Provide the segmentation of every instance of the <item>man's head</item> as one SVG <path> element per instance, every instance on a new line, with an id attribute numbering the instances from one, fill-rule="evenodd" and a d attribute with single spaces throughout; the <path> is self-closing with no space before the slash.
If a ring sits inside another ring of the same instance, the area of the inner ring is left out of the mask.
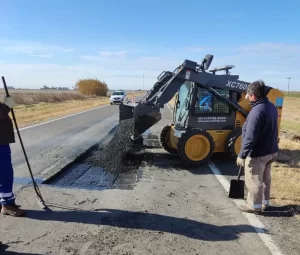
<path id="1" fill-rule="evenodd" d="M 248 85 L 247 91 L 246 98 L 250 98 L 248 99 L 252 102 L 257 100 L 266 96 L 265 93 L 265 83 L 261 80 L 257 80 L 259 81 L 255 81 Z"/>

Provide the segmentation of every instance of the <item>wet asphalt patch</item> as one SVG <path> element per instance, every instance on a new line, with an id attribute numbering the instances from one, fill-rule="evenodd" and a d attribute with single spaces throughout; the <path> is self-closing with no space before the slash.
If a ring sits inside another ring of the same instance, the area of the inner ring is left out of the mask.
<path id="1" fill-rule="evenodd" d="M 144 137 L 143 144 L 135 144 L 131 139 L 134 126 L 134 119 L 129 119 L 120 122 L 113 136 L 107 145 L 95 148 L 79 159 L 76 159 L 73 164 L 70 165 L 48 180 L 43 183 L 53 186 L 67 188 L 80 188 L 94 190 L 99 190 L 113 188 L 128 189 L 132 189 L 138 180 L 141 163 L 150 155 L 146 153 L 145 148 L 161 146 L 157 136 L 149 133 Z"/>

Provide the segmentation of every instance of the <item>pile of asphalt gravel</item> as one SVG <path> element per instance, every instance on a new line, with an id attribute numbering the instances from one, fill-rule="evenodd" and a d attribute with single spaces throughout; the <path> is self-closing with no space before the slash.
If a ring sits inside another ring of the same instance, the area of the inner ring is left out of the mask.
<path id="1" fill-rule="evenodd" d="M 116 132 L 108 144 L 92 154 L 86 161 L 90 165 L 101 167 L 105 170 L 114 174 L 118 174 L 126 171 L 130 171 L 136 169 L 139 165 L 141 161 L 141 154 L 137 153 L 142 150 L 142 146 L 135 146 L 131 138 L 134 126 L 134 119 L 126 119 L 128 120 L 121 121 L 118 126 Z"/>

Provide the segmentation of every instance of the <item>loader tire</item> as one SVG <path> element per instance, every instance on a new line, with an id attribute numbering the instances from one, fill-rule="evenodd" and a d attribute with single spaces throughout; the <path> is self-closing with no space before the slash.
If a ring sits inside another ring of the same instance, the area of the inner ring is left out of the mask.
<path id="1" fill-rule="evenodd" d="M 227 142 L 227 151 L 230 157 L 231 158 L 235 160 L 237 157 L 239 153 L 241 148 L 242 136 L 242 129 L 239 128 L 234 130 L 228 135 Z"/>
<path id="2" fill-rule="evenodd" d="M 180 137 L 178 142 L 177 149 L 179 156 L 184 164 L 196 166 L 199 165 L 207 164 L 214 150 L 215 146 L 213 138 L 209 133 L 203 130 L 192 129 L 187 131 Z"/>
<path id="3" fill-rule="evenodd" d="M 167 125 L 162 129 L 160 137 L 160 141 L 164 149 L 168 152 L 172 154 L 177 154 L 177 148 L 172 147 L 172 145 L 170 141 L 170 135 L 171 125 Z"/>

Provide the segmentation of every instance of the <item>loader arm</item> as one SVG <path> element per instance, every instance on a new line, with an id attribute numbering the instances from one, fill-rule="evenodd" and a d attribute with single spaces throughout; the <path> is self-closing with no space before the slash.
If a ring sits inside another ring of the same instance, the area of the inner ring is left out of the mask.
<path id="1" fill-rule="evenodd" d="M 120 105 L 120 121 L 131 118 L 134 118 L 134 129 L 132 137 L 134 140 L 141 136 L 144 132 L 157 123 L 161 118 L 160 108 L 163 108 L 165 104 L 169 102 L 185 81 L 189 81 L 197 83 L 211 91 L 227 103 L 231 104 L 231 106 L 242 112 L 243 116 L 247 114 L 240 106 L 231 102 L 226 98 L 216 92 L 212 87 L 231 90 L 239 92 L 243 92 L 246 90 L 249 83 L 238 80 L 239 76 L 235 75 L 216 75 L 205 72 L 202 67 L 193 61 L 186 60 L 172 72 L 164 72 L 159 75 L 157 81 L 151 90 L 139 104 Z"/>

